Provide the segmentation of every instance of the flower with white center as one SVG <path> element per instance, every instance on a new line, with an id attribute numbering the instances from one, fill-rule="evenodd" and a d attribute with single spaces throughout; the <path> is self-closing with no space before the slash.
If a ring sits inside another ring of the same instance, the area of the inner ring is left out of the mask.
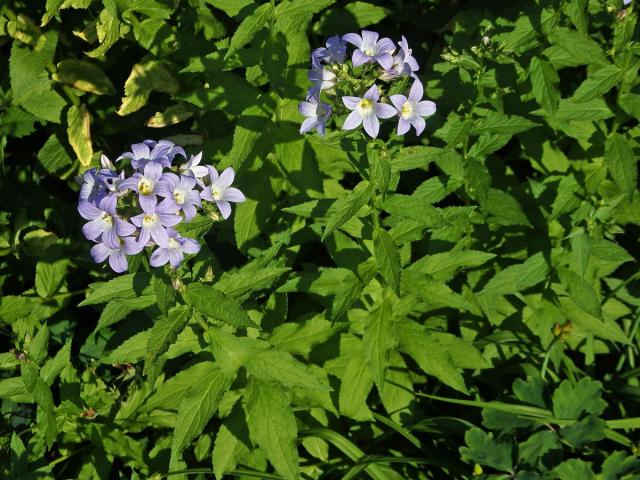
<path id="1" fill-rule="evenodd" d="M 90 253 L 93 259 L 96 263 L 102 263 L 108 258 L 110 267 L 117 273 L 125 272 L 128 268 L 127 255 L 135 255 L 143 249 L 133 237 L 118 238 L 118 243 L 115 247 L 103 243 L 99 243 L 93 246 Z"/>
<path id="2" fill-rule="evenodd" d="M 343 126 L 343 130 L 352 130 L 363 124 L 365 130 L 372 138 L 376 138 L 379 132 L 379 119 L 385 119 L 390 118 L 396 115 L 396 110 L 390 105 L 378 102 L 379 98 L 379 93 L 375 83 L 365 94 L 362 98 L 349 96 L 342 97 L 342 100 L 346 107 L 352 111 L 346 119 Z"/>
<path id="3" fill-rule="evenodd" d="M 422 117 L 433 115 L 436 111 L 436 104 L 431 101 L 422 100 L 423 94 L 423 85 L 419 80 L 415 80 L 410 90 L 408 98 L 403 95 L 393 95 L 389 98 L 397 110 L 400 117 L 397 130 L 398 135 L 403 135 L 410 129 L 410 125 L 414 127 L 417 135 L 421 134 L 426 125 L 425 121 Z"/>
<path id="4" fill-rule="evenodd" d="M 184 258 L 184 254 L 195 254 L 199 252 L 201 248 L 197 241 L 189 238 L 182 238 L 174 229 L 167 229 L 168 235 L 168 239 L 167 243 L 163 245 L 159 245 L 157 249 L 152 253 L 150 260 L 151 266 L 156 267 L 164 265 L 168 262 L 175 270 L 182 262 Z"/>
<path id="5" fill-rule="evenodd" d="M 141 245 L 146 246 L 151 238 L 157 245 L 165 245 L 168 241 L 168 235 L 165 227 L 172 227 L 181 222 L 182 218 L 174 213 L 162 212 L 157 207 L 149 208 L 142 207 L 145 213 L 131 217 L 131 222 L 135 225 L 140 228 L 140 232 L 138 240 Z"/>
<path id="6" fill-rule="evenodd" d="M 130 236 L 136 231 L 135 227 L 130 223 L 118 217 L 116 213 L 117 199 L 115 196 L 105 196 L 99 203 L 97 207 L 86 200 L 80 200 L 78 207 L 78 211 L 82 217 L 90 221 L 83 226 L 82 230 L 85 237 L 89 240 L 97 240 L 101 235 L 101 241 L 106 245 L 112 248 L 117 248 L 120 244 L 120 237 Z"/>
<path id="7" fill-rule="evenodd" d="M 154 162 L 148 162 L 144 167 L 144 173 L 136 173 L 132 176 L 126 179 L 120 183 L 120 189 L 125 189 L 134 190 L 138 195 L 140 205 L 144 211 L 150 210 L 154 210 L 157 204 L 156 187 L 162 176 L 162 166 Z"/>
<path id="8" fill-rule="evenodd" d="M 210 185 L 203 189 L 200 195 L 202 199 L 210 202 L 214 202 L 225 220 L 231 215 L 231 207 L 230 202 L 235 203 L 240 203 L 246 200 L 244 194 L 239 190 L 230 186 L 233 182 L 235 176 L 233 168 L 228 167 L 219 176 L 216 169 L 212 166 L 206 166 L 209 170 L 209 177 Z"/>
<path id="9" fill-rule="evenodd" d="M 362 30 L 362 36 L 355 33 L 349 33 L 343 36 L 343 40 L 352 44 L 357 47 L 352 56 L 352 62 L 355 67 L 360 66 L 366 63 L 372 63 L 376 62 L 384 69 L 390 69 L 393 64 L 393 60 L 392 55 L 395 50 L 395 46 L 389 38 L 385 38 L 379 39 L 379 34 L 376 32 Z"/>
<path id="10" fill-rule="evenodd" d="M 196 208 L 201 206 L 200 194 L 194 189 L 196 185 L 196 178 L 184 175 L 180 178 L 176 175 L 172 173 L 166 173 L 160 181 L 157 188 L 157 194 L 166 198 L 158 206 L 159 211 L 178 214 L 180 211 L 184 212 L 186 221 L 192 220 L 196 214 Z"/>
<path id="11" fill-rule="evenodd" d="M 306 102 L 300 102 L 298 109 L 301 114 L 306 117 L 300 128 L 300 134 L 305 133 L 315 128 L 321 136 L 324 136 L 326 127 L 326 123 L 332 112 L 331 108 L 328 104 L 320 102 L 316 96 L 312 96 Z"/>

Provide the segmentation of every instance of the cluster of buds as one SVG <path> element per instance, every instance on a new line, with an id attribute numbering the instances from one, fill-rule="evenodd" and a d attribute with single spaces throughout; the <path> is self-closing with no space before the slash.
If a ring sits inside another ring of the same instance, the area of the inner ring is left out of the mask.
<path id="1" fill-rule="evenodd" d="M 345 115 L 341 129 L 350 130 L 363 126 L 366 133 L 374 139 L 379 135 L 380 120 L 398 118 L 397 133 L 403 136 L 413 126 L 418 136 L 425 128 L 424 117 L 435 114 L 436 108 L 435 102 L 423 100 L 424 89 L 415 72 L 420 69 L 404 36 L 396 46 L 390 38 L 382 38 L 375 32 L 364 30 L 360 34 L 350 33 L 343 36 L 334 36 L 327 39 L 326 46 L 314 50 L 311 55 L 311 69 L 308 76 L 312 84 L 307 93 L 306 101 L 299 103 L 299 111 L 305 118 L 299 132 L 304 133 L 315 129 L 321 136 L 325 134 L 327 124 L 335 112 L 340 119 Z M 347 50 L 349 44 L 354 47 L 350 59 Z"/>
<path id="2" fill-rule="evenodd" d="M 156 141 L 146 140 L 141 143 L 132 145 L 130 152 L 123 153 L 115 162 L 122 168 L 117 168 L 106 156 L 102 156 L 100 169 L 92 168 L 77 179 L 81 186 L 78 205 L 79 214 L 88 221 L 82 228 L 84 236 L 95 243 L 91 250 L 91 256 L 97 264 L 106 260 L 114 271 L 120 273 L 128 269 L 127 256 L 137 255 L 149 246 L 153 250 L 150 257 L 150 266 L 159 267 L 169 263 L 174 270 L 182 263 L 185 254 L 197 254 L 201 245 L 195 240 L 181 236 L 175 228 L 179 223 L 191 221 L 196 215 L 199 208 L 213 211 L 213 204 L 225 220 L 231 215 L 231 203 L 246 201 L 241 191 L 230 186 L 234 180 L 234 170 L 229 167 L 219 174 L 212 165 L 200 165 L 202 151 L 186 161 L 187 156 L 183 148 L 167 140 Z M 184 159 L 181 163 L 173 165 L 177 156 Z"/>

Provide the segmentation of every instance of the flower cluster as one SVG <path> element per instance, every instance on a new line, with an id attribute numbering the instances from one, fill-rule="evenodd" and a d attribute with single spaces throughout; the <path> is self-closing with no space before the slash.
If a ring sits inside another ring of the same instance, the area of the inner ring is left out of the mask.
<path id="1" fill-rule="evenodd" d="M 419 136 L 425 128 L 425 117 L 435 114 L 436 106 L 434 102 L 423 99 L 424 89 L 415 72 L 420 69 L 404 36 L 396 46 L 390 38 L 382 38 L 375 32 L 364 30 L 360 34 L 350 33 L 343 36 L 334 36 L 327 39 L 326 46 L 314 50 L 311 55 L 311 69 L 308 76 L 312 84 L 307 93 L 306 101 L 299 103 L 299 112 L 305 117 L 299 133 L 305 133 L 314 129 L 321 135 L 325 134 L 327 124 L 333 113 L 347 115 L 342 124 L 343 130 L 353 130 L 362 125 L 366 133 L 375 139 L 378 135 L 381 120 L 397 117 L 397 133 L 404 136 L 412 125 Z M 348 44 L 354 47 L 350 59 L 347 50 Z"/>
<path id="2" fill-rule="evenodd" d="M 190 222 L 199 208 L 213 213 L 213 203 L 225 220 L 231 215 L 231 203 L 242 202 L 246 200 L 241 191 L 230 186 L 234 180 L 234 170 L 229 167 L 219 174 L 212 165 L 200 165 L 202 152 L 186 160 L 187 156 L 183 148 L 165 140 L 158 141 L 146 140 L 141 143 L 132 145 L 130 152 L 123 153 L 116 161 L 122 168 L 118 169 L 106 156 L 102 156 L 100 169 L 92 168 L 77 179 L 81 186 L 78 205 L 79 214 L 88 221 L 81 230 L 87 239 L 95 242 L 90 254 L 97 264 L 107 260 L 114 271 L 120 273 L 128 269 L 127 257 L 140 253 L 147 247 L 153 248 L 149 263 L 155 268 L 169 263 L 172 268 L 177 268 L 183 260 L 185 254 L 199 253 L 200 245 L 196 240 L 183 237 L 174 228 L 182 222 Z M 182 157 L 183 161 L 174 165 L 174 159 Z M 127 175 L 126 170 L 132 170 L 131 175 Z"/>

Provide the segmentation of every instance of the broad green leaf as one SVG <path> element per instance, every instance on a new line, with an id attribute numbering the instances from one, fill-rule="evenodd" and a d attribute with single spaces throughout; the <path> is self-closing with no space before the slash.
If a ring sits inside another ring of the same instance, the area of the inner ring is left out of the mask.
<path id="1" fill-rule="evenodd" d="M 571 98 L 572 101 L 576 103 L 582 103 L 603 95 L 616 85 L 621 73 L 619 68 L 613 65 L 609 65 L 597 70 L 594 75 L 586 79 L 577 89 Z"/>
<path id="2" fill-rule="evenodd" d="M 114 299 L 108 302 L 104 309 L 102 311 L 99 319 L 94 331 L 96 332 L 109 326 L 124 320 L 131 312 L 145 309 L 157 303 L 157 299 L 152 295 L 143 295 L 135 298 Z"/>
<path id="3" fill-rule="evenodd" d="M 44 325 L 38 329 L 35 335 L 27 345 L 29 356 L 37 365 L 41 364 L 47 356 L 49 343 L 50 333 L 49 328 L 45 325 Z"/>
<path id="4" fill-rule="evenodd" d="M 458 272 L 465 269 L 478 267 L 495 258 L 495 254 L 473 250 L 463 250 L 459 251 L 451 251 L 427 255 L 423 257 L 411 265 L 407 270 L 418 271 L 430 276 L 435 280 L 443 281 L 447 281 L 454 277 Z"/>
<path id="5" fill-rule="evenodd" d="M 599 98 L 595 98 L 580 103 L 576 103 L 568 99 L 562 99 L 559 104 L 555 117 L 560 120 L 573 121 L 592 121 L 608 119 L 613 116 L 613 114 L 603 99 Z"/>
<path id="6" fill-rule="evenodd" d="M 413 271 L 408 271 L 403 274 L 402 281 L 402 291 L 412 295 L 426 303 L 432 308 L 437 308 L 448 307 L 464 311 L 473 311 L 474 307 L 462 296 L 454 291 L 444 283 L 437 281 L 430 280 L 420 273 Z"/>
<path id="7" fill-rule="evenodd" d="M 545 110 L 548 114 L 553 115 L 556 113 L 560 99 L 560 93 L 558 88 L 559 78 L 556 70 L 551 63 L 538 57 L 533 57 L 530 64 L 529 77 L 533 88 L 533 92 L 537 101 Z"/>
<path id="8" fill-rule="evenodd" d="M 523 132 L 535 127 L 539 125 L 523 117 L 512 115 L 512 116 L 496 113 L 492 113 L 480 121 L 472 130 L 472 134 L 477 135 L 490 134 L 511 135 Z"/>
<path id="9" fill-rule="evenodd" d="M 510 226 L 516 225 L 527 226 L 531 225 L 526 215 L 517 199 L 510 194 L 502 190 L 490 188 L 487 193 L 486 199 L 482 203 L 482 209 L 492 215 L 491 222 L 501 225 Z"/>
<path id="10" fill-rule="evenodd" d="M 187 286 L 185 297 L 186 301 L 190 305 L 197 311 L 216 320 L 224 322 L 237 327 L 257 327 L 240 305 L 219 290 L 214 287 L 198 283 L 192 283 Z"/>
<path id="11" fill-rule="evenodd" d="M 56 354 L 53 358 L 48 359 L 44 364 L 40 371 L 41 378 L 45 381 L 48 386 L 52 385 L 56 378 L 64 368 L 71 364 L 70 356 L 71 352 L 71 341 L 68 341 Z"/>
<path id="12" fill-rule="evenodd" d="M 230 381 L 214 363 L 209 363 L 209 368 L 202 371 L 200 377 L 192 377 L 192 386 L 184 394 L 178 410 L 171 448 L 171 454 L 172 460 L 180 456 L 183 451 L 197 435 L 201 433 L 218 408 L 218 404 L 223 394 L 230 386 Z"/>
<path id="13" fill-rule="evenodd" d="M 630 195 L 635 191 L 637 180 L 637 170 L 635 156 L 631 147 L 625 137 L 620 134 L 615 134 L 607 140 L 605 156 L 605 163 L 610 174 L 616 184 L 624 194 Z"/>
<path id="14" fill-rule="evenodd" d="M 448 351 L 449 349 L 440 344 L 421 329 L 408 327 L 400 323 L 398 330 L 400 349 L 405 353 L 412 357 L 424 372 L 435 377 L 452 388 L 461 392 L 467 393 L 467 389 L 459 368 L 455 365 L 454 361 Z"/>
<path id="15" fill-rule="evenodd" d="M 233 298 L 244 299 L 250 294 L 263 289 L 271 288 L 274 283 L 283 275 L 291 270 L 286 267 L 269 267 L 256 270 L 252 269 L 241 270 L 236 272 L 227 272 L 216 284 L 216 288 L 225 294 Z"/>
<path id="16" fill-rule="evenodd" d="M 247 337 L 240 337 L 224 331 L 212 328 L 207 331 L 205 335 L 209 343 L 214 356 L 220 368 L 227 376 L 231 377 L 235 376 L 237 370 L 247 362 L 251 358 L 263 351 L 269 348 L 269 344 L 264 341 Z"/>
<path id="17" fill-rule="evenodd" d="M 232 37 L 225 58 L 228 58 L 250 42 L 260 30 L 267 25 L 274 13 L 273 4 L 269 3 L 265 3 L 256 8 L 254 12 L 243 20 L 238 27 Z"/>
<path id="18" fill-rule="evenodd" d="M 370 421 L 374 418 L 367 404 L 367 398 L 373 386 L 373 376 L 368 365 L 368 361 L 363 352 L 351 357 L 347 363 L 341 381 L 341 385 L 339 393 L 339 403 L 340 413 L 355 420 L 362 421 Z"/>
<path id="19" fill-rule="evenodd" d="M 49 448 L 52 446 L 58 433 L 58 429 L 55 411 L 55 406 L 52 393 L 49 387 L 39 375 L 38 367 L 32 364 L 23 363 L 21 371 L 23 380 L 27 393 L 32 396 L 38 406 L 37 424 L 43 433 Z"/>
<path id="20" fill-rule="evenodd" d="M 396 343 L 395 339 L 393 321 L 393 307 L 391 299 L 386 293 L 382 299 L 381 303 L 373 310 L 367 313 L 367 322 L 363 339 L 363 347 L 365 359 L 375 383 L 379 391 L 383 389 L 385 385 L 385 379 L 389 356 Z"/>
<path id="21" fill-rule="evenodd" d="M 271 116 L 270 112 L 264 106 L 264 99 L 259 99 L 255 105 L 250 106 L 243 111 L 235 127 L 232 148 L 221 166 L 232 166 L 236 171 L 240 170 L 245 161 L 247 161 L 254 150 L 257 143 L 263 136 L 264 129 Z"/>
<path id="22" fill-rule="evenodd" d="M 108 302 L 114 299 L 131 299 L 143 295 L 148 295 L 152 294 L 151 283 L 151 274 L 139 272 L 137 273 L 121 275 L 107 282 L 95 283 L 89 285 L 89 290 L 85 299 L 78 306 L 82 306 L 99 304 Z"/>
<path id="23" fill-rule="evenodd" d="M 44 298 L 48 298 L 54 295 L 63 284 L 66 276 L 69 263 L 69 259 L 64 257 L 64 253 L 62 249 L 59 245 L 51 245 L 44 253 L 36 265 L 36 272 L 35 285 L 38 295 Z"/>
<path id="24" fill-rule="evenodd" d="M 292 21 L 299 21 L 301 17 L 317 13 L 334 3 L 337 0 L 285 0 L 278 5 L 275 12 L 276 17 L 280 19 L 286 19 Z"/>
<path id="25" fill-rule="evenodd" d="M 175 342 L 178 335 L 185 327 L 190 320 L 191 308 L 184 305 L 179 305 L 170 310 L 167 314 L 156 321 L 151 329 L 147 344 L 145 363 L 145 372 L 148 373 L 153 365 L 162 354 L 166 352 L 170 345 Z"/>
<path id="26" fill-rule="evenodd" d="M 0 379 L 0 398 L 7 399 L 19 403 L 34 403 L 33 395 L 28 391 L 21 377 L 12 377 L 10 378 Z"/>
<path id="27" fill-rule="evenodd" d="M 52 79 L 60 83 L 68 84 L 81 91 L 92 93 L 99 95 L 110 95 L 116 92 L 111 80 L 105 74 L 101 68 L 93 63 L 84 60 L 66 59 L 57 64 L 56 72 L 52 75 Z"/>
<path id="28" fill-rule="evenodd" d="M 507 267 L 499 272 L 488 282 L 480 293 L 484 295 L 503 295 L 518 292 L 534 286 L 545 280 L 548 275 L 549 267 L 543 253 L 537 253 L 529 258 L 524 262 L 520 264 Z"/>
<path id="29" fill-rule="evenodd" d="M 289 402 L 288 394 L 281 388 L 252 378 L 247 387 L 245 394 L 246 402 L 244 406 L 251 439 L 256 444 L 263 450 L 269 461 L 278 473 L 288 480 L 297 480 L 299 476 L 299 461 L 296 447 L 297 427 L 295 418 Z"/>
<path id="30" fill-rule="evenodd" d="M 385 280 L 391 289 L 397 293 L 399 290 L 401 267 L 399 250 L 394 241 L 387 231 L 379 227 L 374 230 L 374 252 L 377 264 Z"/>
<path id="31" fill-rule="evenodd" d="M 582 413 L 599 415 L 603 412 L 607 405 L 602 398 L 602 384 L 589 378 L 582 378 L 577 384 L 573 385 L 567 380 L 563 381 L 554 392 L 552 397 L 553 405 L 553 411 L 555 418 L 560 419 L 576 420 L 580 418 Z"/>
<path id="32" fill-rule="evenodd" d="M 147 345 L 150 336 L 151 330 L 149 329 L 136 334 L 126 340 L 115 349 L 109 353 L 106 357 L 102 359 L 102 363 L 108 364 L 121 363 L 134 363 L 144 358 L 147 350 Z"/>
<path id="33" fill-rule="evenodd" d="M 579 459 L 573 458 L 562 463 L 553 469 L 553 474 L 560 480 L 574 480 L 578 479 L 585 480 L 592 480 L 596 478 L 595 474 L 591 468 L 591 463 Z"/>
<path id="34" fill-rule="evenodd" d="M 373 192 L 370 184 L 366 181 L 361 181 L 354 189 L 351 193 L 344 197 L 337 199 L 331 207 L 328 213 L 328 220 L 322 235 L 322 240 L 326 239 L 332 232 L 339 228 L 356 214 L 369 200 Z"/>
<path id="35" fill-rule="evenodd" d="M 37 158 L 44 169 L 51 174 L 55 174 L 59 172 L 63 169 L 67 169 L 74 163 L 71 157 L 65 149 L 65 147 L 56 135 L 51 135 L 47 140 L 42 148 L 38 151 Z"/>
<path id="36" fill-rule="evenodd" d="M 513 468 L 512 453 L 514 449 L 514 445 L 509 441 L 504 442 L 493 439 L 493 434 L 484 432 L 480 429 L 475 427 L 465 432 L 465 442 L 467 446 L 459 449 L 462 457 L 476 463 L 490 467 L 503 472 L 512 472 Z"/>
<path id="37" fill-rule="evenodd" d="M 225 418 L 220 426 L 215 440 L 212 457 L 215 476 L 219 480 L 228 472 L 234 469 L 242 458 L 249 452 L 250 445 L 246 444 L 249 435 L 243 413 L 234 409 L 229 417 Z"/>
<path id="38" fill-rule="evenodd" d="M 299 388 L 314 391 L 331 391 L 329 386 L 321 382 L 300 362 L 287 352 L 274 350 L 267 350 L 258 353 L 248 358 L 244 365 L 247 370 L 250 374 L 264 382 L 273 383 L 279 383 L 288 388 Z"/>
<path id="39" fill-rule="evenodd" d="M 19 42 L 14 41 L 11 48 L 11 54 L 9 64 L 9 70 L 14 103 L 21 106 L 30 113 L 42 119 L 50 122 L 59 123 L 61 112 L 65 105 L 65 101 L 58 93 L 53 90 L 53 86 L 46 69 L 47 60 L 37 53 L 26 47 L 20 46 Z"/>
<path id="40" fill-rule="evenodd" d="M 332 323 L 321 316 L 315 316 L 307 321 L 303 324 L 295 323 L 285 323 L 277 327 L 272 333 L 269 339 L 270 343 L 280 349 L 293 353 L 307 356 L 315 345 L 322 343 L 328 339 L 337 331 L 332 327 Z"/>
<path id="41" fill-rule="evenodd" d="M 176 290 L 171 283 L 171 280 L 168 276 L 159 274 L 161 275 L 154 275 L 152 282 L 156 303 L 162 314 L 166 316 L 171 308 L 175 304 L 176 294 Z"/>
<path id="42" fill-rule="evenodd" d="M 558 48 L 567 53 L 572 60 L 572 65 L 582 65 L 599 64 L 606 65 L 608 62 L 605 54 L 601 47 L 598 43 L 587 36 L 579 33 L 577 31 L 566 28 L 560 28 L 551 33 L 550 38 L 551 42 Z M 554 59 L 552 56 L 551 60 L 553 63 Z M 545 51 L 548 57 L 550 55 Z"/>
<path id="43" fill-rule="evenodd" d="M 91 123 L 91 117 L 85 105 L 81 103 L 80 107 L 71 106 L 67 113 L 67 129 L 68 139 L 82 167 L 88 167 L 91 162 L 93 154 L 93 150 L 90 127 Z"/>
<path id="44" fill-rule="evenodd" d="M 143 63 L 139 63 L 134 65 L 124 87 L 125 97 L 122 98 L 122 102 L 120 107 L 117 111 L 118 115 L 125 116 L 137 111 L 145 105 L 152 91 L 156 91 L 174 94 L 178 91 L 179 85 L 176 79 L 166 63 L 156 60 L 151 60 Z"/>

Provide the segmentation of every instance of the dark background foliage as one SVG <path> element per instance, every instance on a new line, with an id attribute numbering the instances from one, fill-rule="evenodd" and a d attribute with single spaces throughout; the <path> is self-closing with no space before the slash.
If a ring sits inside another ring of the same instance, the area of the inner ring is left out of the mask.
<path id="1" fill-rule="evenodd" d="M 159 478 L 167 474 L 249 478 L 560 478 L 636 478 L 638 474 L 638 332 L 640 297 L 637 268 L 640 215 L 636 159 L 640 146 L 640 48 L 636 11 L 616 0 L 420 1 L 85 0 L 9 1 L 0 4 L 0 336 L 1 476 L 10 478 Z M 168 138 L 219 167 L 234 166 L 238 185 L 248 197 L 225 223 L 200 215 L 185 232 L 202 240 L 203 250 L 177 272 L 150 271 L 144 259 L 132 260 L 131 273 L 119 277 L 91 261 L 76 210 L 78 188 L 74 176 L 146 138 Z M 323 45 L 327 36 L 370 28 L 396 41 L 404 34 L 418 59 L 426 96 L 439 106 L 422 137 L 396 137 L 388 125 L 377 142 L 337 131 L 324 138 L 299 135 L 297 104 L 304 96 L 310 49 Z"/>

